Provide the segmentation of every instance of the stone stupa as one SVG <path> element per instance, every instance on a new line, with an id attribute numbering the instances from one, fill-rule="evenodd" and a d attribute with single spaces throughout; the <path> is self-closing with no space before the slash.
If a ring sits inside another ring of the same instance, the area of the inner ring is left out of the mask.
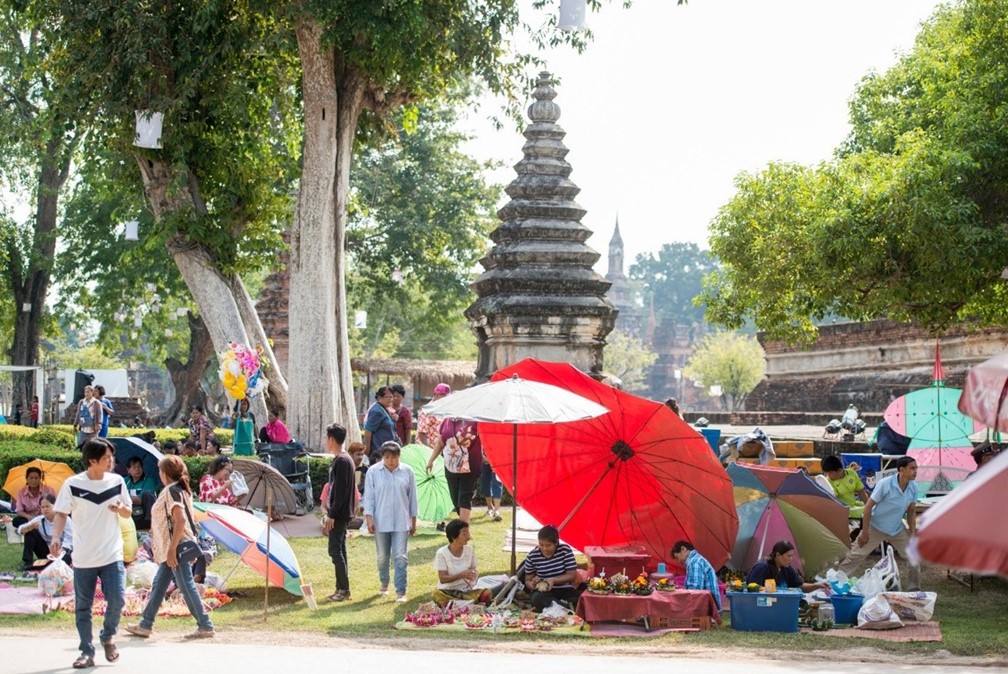
<path id="1" fill-rule="evenodd" d="M 604 340 L 614 326 L 617 311 L 606 295 L 611 283 L 592 269 L 601 255 L 584 243 L 593 233 L 580 222 L 586 211 L 573 200 L 580 190 L 569 178 L 572 168 L 565 158 L 569 151 L 562 142 L 566 132 L 556 123 L 560 116 L 550 73 L 540 73 L 528 113 L 532 123 L 525 130 L 524 158 L 515 165 L 517 177 L 505 190 L 511 200 L 497 212 L 502 224 L 490 235 L 495 245 L 480 262 L 485 270 L 471 286 L 478 297 L 465 313 L 478 340 L 477 382 L 486 381 L 495 371 L 527 357 L 569 363 L 593 377 L 602 378 Z"/>

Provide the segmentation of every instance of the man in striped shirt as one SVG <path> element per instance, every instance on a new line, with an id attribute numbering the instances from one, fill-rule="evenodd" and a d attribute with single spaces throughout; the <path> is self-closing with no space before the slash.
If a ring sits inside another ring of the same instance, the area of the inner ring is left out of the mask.
<path id="1" fill-rule="evenodd" d="M 685 588 L 691 590 L 708 590 L 713 596 L 718 609 L 722 610 L 721 596 L 716 574 L 711 564 L 695 550 L 693 545 L 686 541 L 680 540 L 675 543 L 672 549 L 672 556 L 686 568 Z"/>
<path id="2" fill-rule="evenodd" d="M 560 543 L 558 530 L 553 526 L 547 525 L 538 532 L 538 547 L 529 552 L 524 564 L 525 570 L 525 585 L 531 596 L 531 602 L 536 610 L 541 611 L 556 601 L 576 602 L 581 590 L 575 587 L 577 566 L 572 549 L 565 543 Z"/>

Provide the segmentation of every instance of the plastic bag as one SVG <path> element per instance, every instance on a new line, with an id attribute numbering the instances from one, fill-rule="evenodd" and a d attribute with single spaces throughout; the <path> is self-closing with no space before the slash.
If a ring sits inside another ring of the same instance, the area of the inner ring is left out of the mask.
<path id="1" fill-rule="evenodd" d="M 126 576 L 127 584 L 131 586 L 148 589 L 152 587 L 153 580 L 159 565 L 149 560 L 137 560 L 128 566 L 126 570 Z"/>
<path id="2" fill-rule="evenodd" d="M 207 571 L 204 581 L 204 585 L 207 587 L 213 588 L 221 592 L 227 592 L 228 588 L 226 580 L 223 577 L 216 573 L 211 571 Z"/>
<path id="3" fill-rule="evenodd" d="M 880 573 L 875 568 L 867 569 L 864 574 L 853 587 L 852 591 L 862 595 L 867 599 L 874 597 L 885 590 L 885 584 Z"/>
<path id="4" fill-rule="evenodd" d="M 230 476 L 232 483 L 230 488 L 233 495 L 237 497 L 240 497 L 249 493 L 249 489 L 242 473 L 237 471 L 233 471 Z"/>
<path id="5" fill-rule="evenodd" d="M 865 600 L 858 613 L 858 629 L 873 630 L 884 630 L 902 627 L 903 623 L 883 596 L 879 595 Z"/>
<path id="6" fill-rule="evenodd" d="M 52 561 L 38 576 L 38 588 L 44 595 L 51 597 L 72 595 L 74 590 L 73 579 L 73 572 L 70 566 L 61 559 Z"/>
<path id="7" fill-rule="evenodd" d="M 933 615 L 937 594 L 933 592 L 919 592 L 883 592 L 880 596 L 886 599 L 893 611 L 903 620 L 908 620 L 925 622 L 930 620 Z"/>

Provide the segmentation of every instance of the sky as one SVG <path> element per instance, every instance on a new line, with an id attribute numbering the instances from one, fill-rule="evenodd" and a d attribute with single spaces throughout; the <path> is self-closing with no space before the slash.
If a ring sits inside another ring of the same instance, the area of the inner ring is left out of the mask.
<path id="1" fill-rule="evenodd" d="M 559 80 L 555 102 L 560 106 L 572 181 L 582 189 L 576 201 L 588 211 L 581 222 L 594 232 L 588 244 L 603 255 L 595 268 L 603 274 L 607 268 L 606 251 L 618 215 L 627 268 L 641 253 L 658 251 L 662 244 L 686 240 L 707 248 L 707 225 L 734 193 L 733 179 L 742 171 L 756 172 L 773 160 L 815 164 L 828 158 L 848 134 L 848 102 L 861 78 L 871 70 L 884 71 L 911 48 L 921 25 L 940 4 L 934 0 L 696 0 L 679 7 L 674 0 L 635 0 L 628 10 L 618 0 L 586 18 L 595 40 L 582 55 L 564 47 L 542 54 L 549 69 Z M 513 180 L 524 140 L 512 126 L 496 131 L 486 119 L 494 104 L 490 101 L 463 122 L 463 129 L 474 136 L 466 149 L 477 158 L 503 161 L 507 168 L 492 173 L 490 178 L 505 185 Z"/>

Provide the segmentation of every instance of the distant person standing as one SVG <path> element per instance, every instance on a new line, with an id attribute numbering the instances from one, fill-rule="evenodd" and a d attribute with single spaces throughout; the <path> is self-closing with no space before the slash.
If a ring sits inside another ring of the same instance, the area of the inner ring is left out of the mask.
<path id="1" fill-rule="evenodd" d="M 323 524 L 323 533 L 328 536 L 328 551 L 334 565 L 336 590 L 325 600 L 337 602 L 349 600 L 351 596 L 349 581 L 346 536 L 349 522 L 353 518 L 358 500 L 358 494 L 355 482 L 355 473 L 356 467 L 353 459 L 345 449 L 346 430 L 343 426 L 334 423 L 326 429 L 326 447 L 334 457 L 329 468 L 327 497 L 323 505 L 326 514 Z"/>
<path id="2" fill-rule="evenodd" d="M 22 411 L 23 407 L 20 402 L 15 404 L 15 412 L 13 416 L 13 424 L 18 426 L 22 425 L 22 419 L 23 413 Z"/>
<path id="3" fill-rule="evenodd" d="M 234 428 L 233 447 L 235 456 L 250 456 L 254 454 L 254 445 L 256 437 L 254 416 L 249 410 L 249 404 L 247 399 L 242 399 L 237 403 L 234 419 Z"/>
<path id="4" fill-rule="evenodd" d="M 435 447 L 440 440 L 440 435 L 439 431 L 442 420 L 421 410 L 418 415 L 417 430 L 417 438 L 419 442 L 430 447 Z M 440 383 L 435 386 L 431 402 L 437 401 L 451 393 L 451 387 L 446 383 Z"/>
<path id="5" fill-rule="evenodd" d="M 452 503 L 461 520 L 468 523 L 470 519 L 473 498 L 477 482 L 481 474 L 483 461 L 481 445 L 477 428 L 477 422 L 456 418 L 447 418 L 442 422 L 440 430 L 440 442 L 432 452 L 426 467 L 428 474 L 432 471 L 435 460 L 440 455 L 444 455 L 444 468 Z"/>
<path id="6" fill-rule="evenodd" d="M 681 417 L 680 409 L 678 401 L 674 398 L 668 398 L 664 403 L 664 405 L 677 415 Z"/>
<path id="7" fill-rule="evenodd" d="M 93 668 L 95 651 L 92 630 L 92 611 L 97 581 L 101 578 L 103 593 L 107 603 L 102 629 L 99 636 L 107 662 L 116 662 L 120 655 L 113 641 L 124 605 L 125 575 L 123 560 L 123 543 L 119 518 L 131 518 L 130 498 L 123 478 L 114 472 L 114 449 L 107 440 L 95 438 L 85 442 L 82 451 L 86 470 L 69 478 L 64 482 L 56 499 L 54 523 L 50 551 L 54 556 L 60 554 L 61 542 L 68 515 L 73 518 L 73 546 L 75 610 L 75 621 L 80 640 L 81 655 L 73 662 L 73 669 Z"/>
<path id="8" fill-rule="evenodd" d="M 364 425 L 363 440 L 369 454 L 370 464 L 378 464 L 381 460 L 380 448 L 387 442 L 397 440 L 395 421 L 388 410 L 392 407 L 393 393 L 389 386 L 381 386 L 375 394 L 375 401 L 368 409 Z"/>
<path id="9" fill-rule="evenodd" d="M 73 428 L 77 435 L 77 446 L 82 447 L 88 441 L 97 437 L 102 427 L 102 418 L 103 414 L 101 405 L 94 395 L 94 388 L 88 384 L 84 389 L 84 398 L 78 402 Z"/>
<path id="10" fill-rule="evenodd" d="M 187 424 L 190 434 L 189 440 L 195 444 L 196 453 L 205 453 L 208 439 L 213 432 L 213 426 L 209 419 L 204 415 L 202 407 L 198 406 L 193 406 L 190 411 L 190 415 Z"/>
<path id="11" fill-rule="evenodd" d="M 39 424 L 40 414 L 40 406 L 38 396 L 33 396 L 32 403 L 30 409 L 30 424 L 32 428 L 37 428 Z"/>
<path id="12" fill-rule="evenodd" d="M 99 437 L 105 438 L 108 436 L 109 420 L 114 412 L 114 408 L 110 400 L 105 397 L 105 388 L 101 385 L 95 385 L 95 396 L 102 408 L 102 419 L 101 428 L 99 432 Z"/>
<path id="13" fill-rule="evenodd" d="M 412 414 L 410 408 L 403 404 L 406 393 L 405 387 L 401 384 L 396 384 L 391 386 L 393 394 L 392 405 L 394 412 L 396 433 L 402 446 L 410 444 L 412 436 Z"/>
<path id="14" fill-rule="evenodd" d="M 388 594 L 389 584 L 389 562 L 393 561 L 395 586 L 398 602 L 406 602 L 408 563 L 407 548 L 408 538 L 415 534 L 418 509 L 415 475 L 412 469 L 400 465 L 401 448 L 396 441 L 388 441 L 380 447 L 381 464 L 372 466 L 367 472 L 363 499 L 365 519 L 369 533 L 375 536 L 378 574 L 380 582 L 379 595 Z"/>

